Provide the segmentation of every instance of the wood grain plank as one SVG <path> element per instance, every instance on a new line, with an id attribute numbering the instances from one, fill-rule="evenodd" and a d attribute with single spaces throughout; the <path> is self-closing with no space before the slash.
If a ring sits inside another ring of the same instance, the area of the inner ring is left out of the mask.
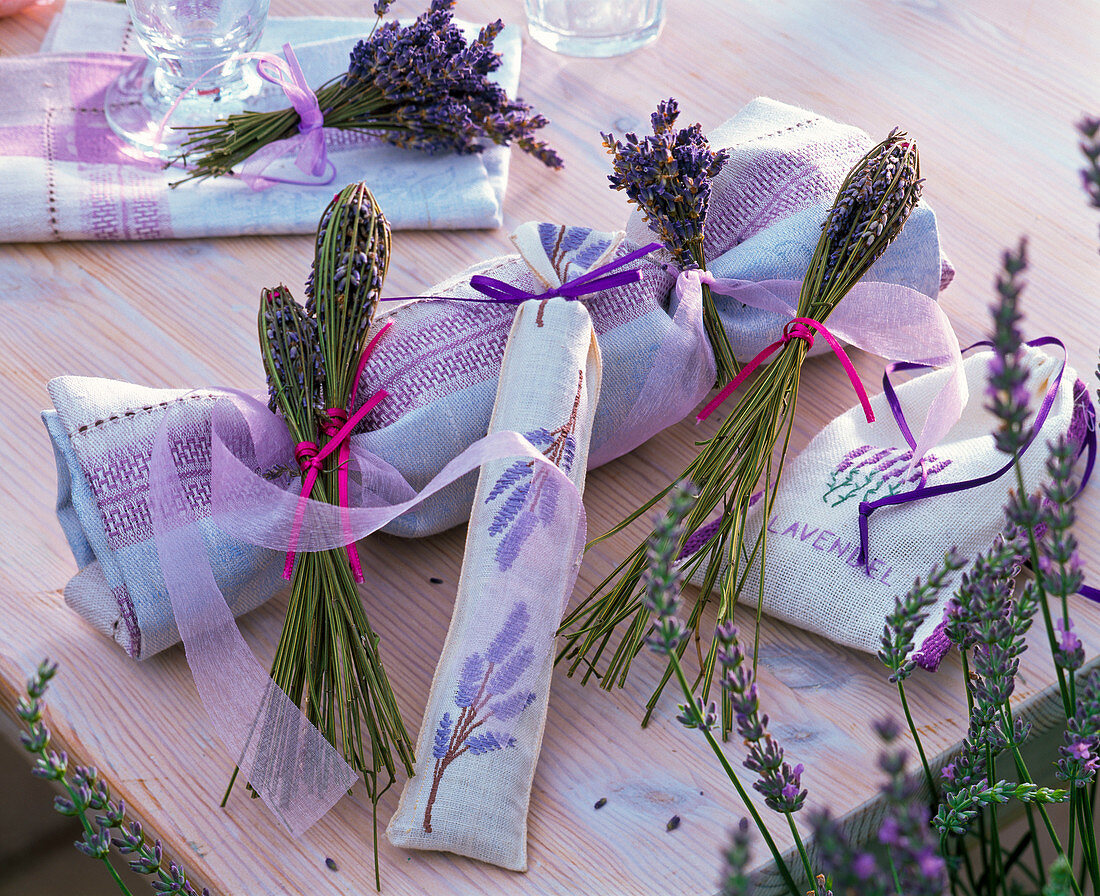
<path id="1" fill-rule="evenodd" d="M 521 94 L 552 118 L 546 135 L 568 159 L 565 171 L 552 174 L 527 157 L 513 157 L 503 228 L 495 231 L 397 234 L 387 288 L 390 295 L 414 295 L 470 263 L 510 250 L 510 229 L 530 218 L 619 229 L 630 212 L 622 196 L 608 190 L 600 131 L 644 130 L 656 101 L 677 95 L 687 117 L 714 127 L 758 94 L 805 106 L 879 134 L 901 124 L 920 142 L 927 192 L 958 274 L 941 300 L 965 344 L 985 334 L 999 252 L 1027 232 L 1034 264 L 1024 306 L 1029 336 L 1052 331 L 1066 339 L 1072 362 L 1090 379 L 1100 324 L 1095 216 L 1084 207 L 1072 123 L 1100 93 L 1095 55 L 1100 23 L 1089 0 L 1065 2 L 1055 17 L 1036 2 L 972 3 L 791 0 L 762 4 L 669 0 L 666 31 L 655 45 L 618 60 L 577 60 L 554 55 L 525 38 Z M 208 884 L 224 894 L 359 893 L 371 887 L 369 804 L 359 791 L 298 842 L 286 838 L 260 805 L 238 792 L 224 811 L 216 807 L 230 766 L 200 706 L 180 648 L 135 665 L 64 606 L 58 595 L 75 567 L 53 515 L 52 460 L 37 412 L 48 403 L 45 380 L 62 373 L 109 376 L 157 386 L 262 384 L 254 347 L 254 305 L 260 286 L 282 281 L 297 289 L 309 268 L 310 238 L 269 236 L 131 244 L 0 245 L 0 411 L 0 542 L 0 704 L 7 715 L 32 664 L 48 653 L 64 665 L 50 700 L 49 720 L 60 745 L 106 772 L 130 807 Z M 660 671 L 657 659 L 643 655 L 627 688 L 608 693 L 556 672 L 530 816 L 530 871 L 522 876 L 443 854 L 406 853 L 383 844 L 384 891 L 394 894 L 714 893 L 726 832 L 744 812 L 701 741 L 675 723 L 671 694 L 644 731 L 637 720 Z M 775 732 L 794 761 L 805 762 L 810 808 L 828 807 L 858 830 L 875 823 L 874 719 L 899 710 L 878 661 L 769 620 L 761 649 L 761 692 Z M 417 728 L 446 628 L 462 555 L 462 528 L 426 540 L 371 538 L 360 547 L 371 578 L 362 590 L 410 730 Z M 585 495 L 592 535 L 604 531 L 674 475 L 715 422 L 680 424 L 590 476 Z M 943 761 L 966 728 L 959 662 L 950 656 L 939 673 L 914 677 L 908 692 L 928 748 Z M 793 445 L 797 449 L 854 400 L 836 359 L 821 357 L 806 367 Z M 1022 711 L 1044 718 L 1050 696 L 1050 662 L 1034 649 L 1025 655 L 1017 701 Z M 33 53 L 54 9 L 43 6 L 0 22 L 0 52 Z M 242 633 L 264 663 L 271 657 L 285 607 L 285 595 L 242 619 Z M 575 599 L 588 592 L 633 545 L 641 526 L 608 540 L 587 554 Z M 1093 488 L 1080 501 L 1082 556 L 1089 570 L 1100 564 L 1100 502 Z M 363 14 L 351 0 L 274 0 L 273 14 Z M 466 19 L 522 22 L 521 3 L 463 0 L 457 12 Z M 1091 662 L 1100 657 L 1100 608 L 1081 604 L 1076 617 Z M 877 384 L 882 362 L 856 351 L 856 364 L 867 382 Z M 394 790 L 382 802 L 383 823 L 397 802 Z M 674 833 L 664 828 L 673 813 L 684 821 Z M 421 4 L 404 1 L 397 11 L 414 14 Z"/>

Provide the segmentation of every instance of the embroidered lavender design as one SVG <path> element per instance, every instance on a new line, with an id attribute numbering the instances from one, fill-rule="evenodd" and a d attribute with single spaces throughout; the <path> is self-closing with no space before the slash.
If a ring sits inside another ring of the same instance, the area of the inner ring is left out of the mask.
<path id="1" fill-rule="evenodd" d="M 495 556 L 498 567 L 502 572 L 510 569 L 523 545 L 538 524 L 548 525 L 552 522 L 557 506 L 557 484 L 549 478 L 543 465 L 536 470 L 533 460 L 518 460 L 508 467 L 492 487 L 485 503 L 500 502 L 487 531 L 491 537 L 502 536 L 496 547 Z M 569 418 L 564 424 L 551 431 L 543 427 L 524 433 L 526 438 L 563 472 L 570 473 L 575 460 L 576 444 L 574 433 L 583 386 L 584 372 L 579 370 L 578 388 Z"/>
<path id="2" fill-rule="evenodd" d="M 441 781 L 446 771 L 455 760 L 467 753 L 478 756 L 514 747 L 517 740 L 509 733 L 515 719 L 535 700 L 536 694 L 519 685 L 536 655 L 530 643 L 520 644 L 530 619 L 526 603 L 517 602 L 484 654 L 475 652 L 468 655 L 462 667 L 454 699 L 457 713 L 444 712 L 437 726 L 432 755 L 435 760 L 432 784 L 425 810 L 423 825 L 425 832 L 432 833 L 431 817 Z"/>
<path id="3" fill-rule="evenodd" d="M 828 479 L 822 501 L 834 507 L 859 496 L 861 501 L 869 501 L 883 495 L 893 495 L 906 488 L 925 485 L 929 477 L 942 473 L 951 463 L 951 459 L 941 460 L 929 452 L 916 467 L 908 469 L 913 451 L 890 447 L 876 450 L 870 445 L 863 445 L 846 453 Z"/>

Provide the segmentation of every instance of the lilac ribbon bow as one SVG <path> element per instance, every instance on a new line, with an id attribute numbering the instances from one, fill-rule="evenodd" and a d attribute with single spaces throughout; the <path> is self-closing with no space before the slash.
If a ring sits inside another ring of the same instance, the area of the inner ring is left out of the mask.
<path id="1" fill-rule="evenodd" d="M 275 183 L 302 185 L 328 185 L 336 178 L 336 168 L 326 154 L 323 126 L 324 118 L 316 95 L 309 86 L 296 56 L 289 43 L 282 46 L 285 61 L 272 54 L 248 54 L 249 58 L 257 58 L 257 71 L 261 78 L 281 88 L 300 118 L 298 135 L 269 144 L 255 153 L 242 165 L 239 176 L 252 190 L 261 190 Z M 292 151 L 296 151 L 295 165 L 313 179 L 303 180 L 276 177 L 265 173 L 270 164 Z"/>
<path id="2" fill-rule="evenodd" d="M 661 248 L 661 244 L 654 242 L 647 245 L 539 294 L 530 293 L 510 283 L 482 275 L 474 275 L 470 280 L 470 286 L 488 298 L 482 299 L 471 297 L 447 297 L 453 300 L 496 303 L 516 305 L 529 300 L 541 300 L 559 297 L 569 300 L 576 300 L 583 296 L 631 283 L 640 282 L 642 275 L 639 269 L 621 270 L 625 265 Z"/>

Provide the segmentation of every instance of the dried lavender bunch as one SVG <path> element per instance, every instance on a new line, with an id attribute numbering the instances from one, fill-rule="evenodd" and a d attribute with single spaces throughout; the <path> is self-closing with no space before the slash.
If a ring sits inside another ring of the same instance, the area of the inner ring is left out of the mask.
<path id="1" fill-rule="evenodd" d="M 316 322 L 294 298 L 286 286 L 262 289 L 258 320 L 259 342 L 268 386 L 269 408 L 274 412 L 281 410 L 296 442 L 312 439 L 314 431 L 313 419 L 321 403 L 321 393 L 325 376 L 324 366 L 318 346 Z"/>
<path id="2" fill-rule="evenodd" d="M 639 139 L 635 133 L 627 133 L 621 142 L 609 133 L 602 134 L 603 142 L 613 159 L 613 173 L 608 177 L 613 189 L 625 192 L 631 202 L 640 208 L 648 224 L 668 250 L 676 267 L 682 270 L 705 269 L 704 244 L 704 225 L 710 198 L 711 182 L 728 159 L 727 150 L 712 151 L 698 123 L 676 130 L 674 126 L 680 112 L 674 97 L 660 103 L 651 117 L 653 134 Z M 720 319 L 709 286 L 703 285 L 703 310 L 705 329 L 715 355 L 719 385 L 723 386 L 734 378 L 738 370 L 731 346 Z"/>
<path id="3" fill-rule="evenodd" d="M 430 153 L 470 154 L 480 152 L 487 142 L 508 146 L 513 143 L 551 168 L 560 168 L 563 162 L 554 150 L 533 135 L 549 122 L 520 99 L 514 100 L 488 77 L 501 65 L 501 58 L 491 47 L 504 25 L 498 20 L 485 26 L 474 40 L 468 42 L 462 30 L 452 21 L 453 0 L 432 0 L 430 7 L 408 26 L 392 20 L 378 26 L 352 50 L 348 69 L 316 90 L 324 127 L 375 134 L 391 144 Z M 269 112 L 243 112 L 209 125 L 192 128 L 177 160 L 187 164 L 188 176 L 181 182 L 225 175 L 264 146 L 297 135 L 301 116 L 292 108 Z M 388 9 L 389 3 L 375 3 L 379 22 Z"/>
<path id="4" fill-rule="evenodd" d="M 295 442 L 320 445 L 337 431 L 353 408 L 356 375 L 389 262 L 390 226 L 365 185 L 353 184 L 339 192 L 321 216 L 306 308 L 294 302 L 284 287 L 263 292 L 259 317 L 260 344 L 272 402 L 282 413 Z M 412 775 L 413 748 L 379 653 L 379 639 L 368 621 L 347 556 L 341 551 L 329 550 L 299 554 L 294 567 L 289 608 L 272 666 L 272 678 L 356 770 L 362 773 L 375 811 L 374 836 L 377 884 L 377 801 L 395 781 L 398 763 Z M 309 497 L 328 502 L 338 494 L 338 452 L 326 459 Z M 303 473 L 313 461 L 309 450 L 300 454 Z M 369 751 L 364 745 L 363 728 L 369 737 Z"/>
<path id="5" fill-rule="evenodd" d="M 128 821 L 124 801 L 112 799 L 109 784 L 94 768 L 82 766 L 69 767 L 67 754 L 49 749 L 52 735 L 43 718 L 45 693 L 57 670 L 57 665 L 44 660 L 28 681 L 26 696 L 19 697 L 15 712 L 26 728 L 20 735 L 24 748 L 37 758 L 31 774 L 55 782 L 66 794 L 55 796 L 54 807 L 60 814 L 77 818 L 83 828 L 83 837 L 73 845 L 83 854 L 102 861 L 124 896 L 133 895 L 110 860 L 112 846 L 120 855 L 131 856 L 129 866 L 135 873 L 154 877 L 152 887 L 156 892 L 170 896 L 199 896 L 183 867 L 174 861 L 166 858 L 159 840 L 150 845 L 139 822 Z M 210 896 L 210 890 L 204 887 L 200 896 Z"/>
<path id="6" fill-rule="evenodd" d="M 751 500 L 763 482 L 763 518 L 768 519 L 793 425 L 801 366 L 808 348 L 803 340 L 791 340 L 751 383 L 738 403 L 680 478 L 694 481 L 699 494 L 686 519 L 686 532 L 696 531 L 719 506 L 726 510 L 712 537 L 685 561 L 689 574 L 706 564 L 702 587 L 687 624 L 697 626 L 708 595 L 721 577 L 717 624 L 729 622 L 755 563 L 765 564 L 763 533 L 747 543 L 746 526 Z M 843 182 L 833 208 L 828 215 L 801 289 L 797 315 L 823 322 L 898 233 L 918 199 L 921 187 L 916 146 L 902 133 L 896 131 L 860 160 Z M 650 615 L 641 598 L 641 580 L 648 561 L 642 544 L 562 623 L 568 644 L 561 655 L 571 657 L 570 675 L 585 664 L 584 681 L 597 672 L 600 658 L 624 619 L 631 621 L 601 678 L 604 689 L 624 685 L 632 661 L 647 636 Z M 713 638 L 703 664 L 703 697 L 707 697 L 714 679 L 719 641 Z M 732 705 L 725 694 L 721 714 L 723 736 L 733 728 Z M 621 531 L 660 499 L 659 495 L 607 534 Z M 650 712 L 671 675 L 668 670 L 648 704 Z M 751 578 L 759 583 L 763 576 L 753 572 Z"/>

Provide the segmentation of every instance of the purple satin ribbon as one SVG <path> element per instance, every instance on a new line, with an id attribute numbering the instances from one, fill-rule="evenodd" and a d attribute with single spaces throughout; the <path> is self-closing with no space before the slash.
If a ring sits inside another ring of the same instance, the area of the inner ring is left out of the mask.
<path id="1" fill-rule="evenodd" d="M 1018 452 L 997 470 L 982 476 L 951 483 L 928 486 L 923 476 L 919 485 L 911 491 L 887 496 L 870 502 L 859 502 L 860 563 L 869 571 L 869 518 L 872 512 L 882 507 L 969 490 L 995 481 L 1008 472 L 1031 445 L 1047 419 L 1057 394 L 1065 367 L 1065 357 L 1040 406 L 1030 434 Z M 915 448 L 915 442 L 896 393 L 889 378 L 890 372 L 922 369 L 929 366 L 917 363 L 889 364 L 883 374 L 884 395 L 902 434 L 911 448 Z M 1086 466 L 1077 494 L 1082 491 L 1090 478 L 1095 464 L 1097 445 L 1095 418 L 1091 416 L 1078 454 L 1088 451 Z M 1065 354 L 1065 345 L 1056 337 L 1042 337 L 1028 342 L 1027 346 L 1039 348 L 1055 344 Z M 1091 600 L 1100 601 L 1100 592 L 1085 585 L 1079 593 Z M 982 341 L 969 346 L 964 352 L 980 347 L 992 347 L 992 342 Z"/>
<path id="2" fill-rule="evenodd" d="M 309 86 L 291 45 L 283 44 L 284 61 L 270 53 L 247 54 L 247 58 L 257 58 L 257 71 L 261 78 L 281 88 L 300 118 L 298 135 L 266 145 L 242 163 L 239 176 L 252 190 L 260 190 L 276 183 L 310 186 L 331 184 L 337 175 L 335 165 L 327 158 L 323 128 L 324 118 L 316 95 Z M 269 165 L 292 152 L 296 152 L 295 165 L 306 174 L 310 176 L 309 180 L 277 177 L 265 173 Z"/>
<path id="3" fill-rule="evenodd" d="M 660 243 L 654 242 L 640 248 L 542 293 L 530 293 L 510 283 L 483 275 L 473 275 L 470 280 L 470 286 L 487 297 L 485 298 L 453 296 L 446 299 L 453 300 L 517 305 L 529 300 L 541 300 L 559 297 L 569 300 L 577 300 L 582 296 L 641 281 L 643 275 L 639 269 L 623 270 L 623 266 L 663 247 Z"/>

